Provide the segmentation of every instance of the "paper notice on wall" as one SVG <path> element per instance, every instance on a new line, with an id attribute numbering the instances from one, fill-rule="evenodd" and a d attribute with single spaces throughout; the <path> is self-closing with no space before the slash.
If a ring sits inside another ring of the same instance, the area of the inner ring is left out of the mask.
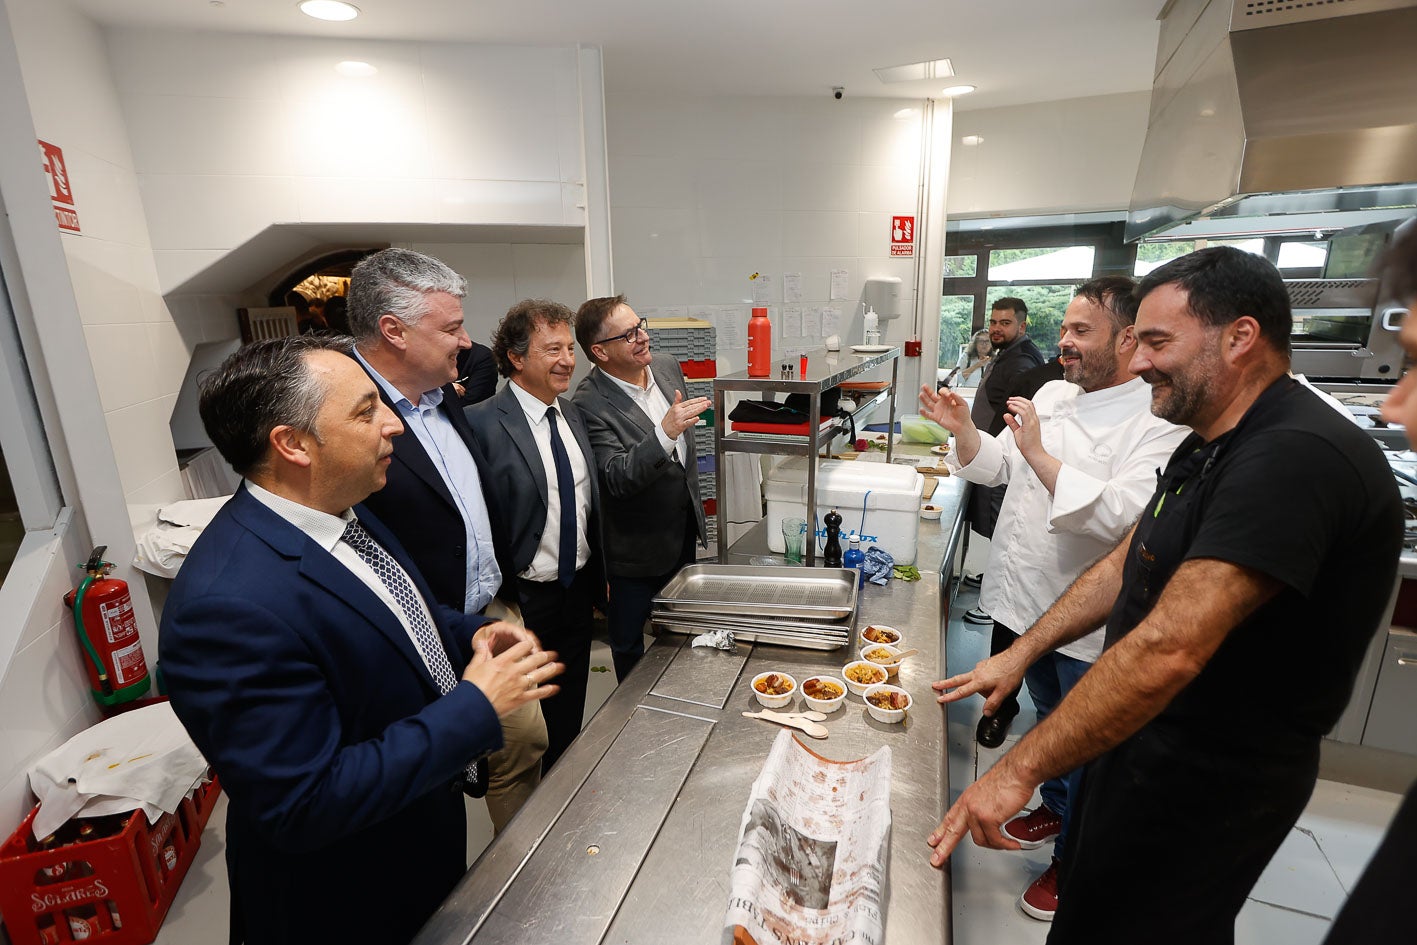
<path id="1" fill-rule="evenodd" d="M 759 306 L 766 305 L 772 301 L 772 276 L 758 272 L 751 281 L 754 303 Z"/>
<path id="2" fill-rule="evenodd" d="M 672 305 L 670 306 L 665 306 L 660 309 L 660 317 L 667 318 L 683 318 L 688 316 L 688 305 Z"/>
<path id="3" fill-rule="evenodd" d="M 739 306 L 719 306 L 715 323 L 717 331 L 717 344 L 719 349 L 734 349 L 746 347 L 745 331 L 749 313 L 746 308 Z"/>
<path id="4" fill-rule="evenodd" d="M 785 339 L 800 339 L 802 335 L 802 310 L 800 306 L 785 306 L 783 310 L 782 319 L 781 337 Z"/>
<path id="5" fill-rule="evenodd" d="M 830 289 L 829 300 L 845 300 L 847 296 L 848 269 L 832 269 L 830 275 Z"/>
<path id="6" fill-rule="evenodd" d="M 836 307 L 832 306 L 828 306 L 820 308 L 821 322 L 821 330 L 824 336 L 828 336 L 835 335 L 840 333 L 840 313 Z"/>
<path id="7" fill-rule="evenodd" d="M 642 318 L 651 318 L 662 317 L 663 312 L 662 308 L 655 306 L 634 306 L 635 313 Z"/>
<path id="8" fill-rule="evenodd" d="M 803 312 L 802 325 L 802 333 L 804 338 L 819 339 L 823 337 L 821 312 L 817 309 L 808 309 Z"/>
<path id="9" fill-rule="evenodd" d="M 868 757 L 848 762 L 835 762 L 817 755 L 784 730 L 777 736 L 747 801 L 731 874 L 725 938 L 762 944 L 786 942 L 814 945 L 845 942 L 874 945 L 883 941 L 886 870 L 889 851 L 892 759 L 890 749 L 884 746 Z"/>
<path id="10" fill-rule="evenodd" d="M 783 274 L 783 283 L 784 303 L 799 303 L 803 300 L 802 287 L 802 274 L 798 272 L 788 272 Z"/>

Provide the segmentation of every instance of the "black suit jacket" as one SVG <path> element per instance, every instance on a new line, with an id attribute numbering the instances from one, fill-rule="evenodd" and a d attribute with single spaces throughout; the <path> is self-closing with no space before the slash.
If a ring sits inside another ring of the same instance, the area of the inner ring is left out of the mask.
<path id="1" fill-rule="evenodd" d="M 545 468 L 521 405 L 509 383 L 491 398 L 464 410 L 474 443 L 484 491 L 493 514 L 494 543 L 503 575 L 504 596 L 516 599 L 511 592 L 515 577 L 530 565 L 541 539 L 547 518 L 549 486 Z M 600 568 L 600 493 L 595 471 L 594 454 L 580 410 L 569 400 L 560 396 L 556 402 L 590 469 L 591 507 L 587 515 L 590 556 L 586 567 Z"/>
<path id="2" fill-rule="evenodd" d="M 467 380 L 463 381 L 464 393 L 461 398 L 462 407 L 469 406 L 487 399 L 495 393 L 498 377 L 495 359 L 489 347 L 473 341 L 470 348 L 460 353 L 457 360 L 458 376 Z"/>
<path id="3" fill-rule="evenodd" d="M 692 517 L 700 543 L 706 539 L 706 527 L 699 489 L 693 431 L 685 431 L 686 457 L 683 466 L 666 454 L 659 442 L 653 422 L 610 376 L 595 368 L 579 385 L 573 400 L 582 410 L 592 443 L 605 512 L 602 529 L 606 573 L 618 577 L 656 577 L 677 566 L 684 549 L 685 531 Z M 650 363 L 651 376 L 670 405 L 676 392 L 687 393 L 682 371 L 674 359 L 656 355 Z"/>
<path id="4" fill-rule="evenodd" d="M 165 605 L 160 634 L 161 666 L 174 711 L 228 792 L 227 853 L 233 928 L 244 931 L 247 945 L 308 945 L 311 941 L 387 945 L 408 942 L 466 871 L 464 796 L 452 786 L 469 760 L 502 747 L 501 726 L 491 705 L 474 685 L 459 682 L 446 696 L 440 693 L 402 624 L 386 605 L 336 558 L 241 487 L 205 529 L 182 566 Z M 484 619 L 437 605 L 398 543 L 365 508 L 355 507 L 363 526 L 406 570 L 431 611 L 455 673 L 460 675 L 471 656 L 471 636 Z"/>
<path id="5" fill-rule="evenodd" d="M 1005 428 L 1004 418 L 1007 401 L 1019 375 L 1044 363 L 1045 358 L 1027 335 L 1023 335 L 1001 351 L 996 347 L 992 365 L 977 391 L 970 416 L 978 430 L 995 436 Z"/>
<path id="6" fill-rule="evenodd" d="M 368 497 L 363 504 L 386 523 L 406 549 L 440 603 L 462 611 L 466 598 L 467 536 L 460 508 L 417 436 L 408 430 L 393 439 L 393 455 L 384 488 Z M 478 448 L 452 384 L 442 387 L 443 399 L 437 410 L 450 421 L 481 472 L 482 463 L 478 461 Z M 398 414 L 386 391 L 376 381 L 382 401 Z M 494 549 L 479 549 L 485 553 L 495 553 Z M 488 494 L 484 479 L 483 494 Z"/>

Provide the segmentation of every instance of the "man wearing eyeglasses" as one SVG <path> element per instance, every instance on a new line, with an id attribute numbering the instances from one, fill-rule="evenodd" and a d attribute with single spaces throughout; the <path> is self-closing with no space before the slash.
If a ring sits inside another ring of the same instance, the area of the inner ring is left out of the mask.
<path id="1" fill-rule="evenodd" d="M 578 387 L 573 399 L 585 418 L 594 453 L 604 507 L 603 540 L 609 595 L 607 618 L 617 679 L 623 679 L 643 654 L 643 630 L 653 598 L 683 565 L 695 559 L 695 544 L 706 540 L 706 526 L 698 487 L 695 449 L 691 430 L 700 415 L 712 405 L 708 398 L 688 398 L 683 374 L 674 358 L 653 356 L 645 323 L 621 296 L 590 299 L 580 307 L 575 320 L 577 341 L 595 367 Z"/>

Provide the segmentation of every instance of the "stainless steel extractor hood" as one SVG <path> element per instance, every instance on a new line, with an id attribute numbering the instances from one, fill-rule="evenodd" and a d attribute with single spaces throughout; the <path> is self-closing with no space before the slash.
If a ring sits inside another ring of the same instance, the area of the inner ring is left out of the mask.
<path id="1" fill-rule="evenodd" d="M 1224 216 L 1252 217 L 1291 213 L 1417 206 L 1417 0 L 1171 0 L 1164 6 L 1148 129 L 1133 193 L 1126 233 L 1128 240 L 1153 235 L 1191 218 Z"/>

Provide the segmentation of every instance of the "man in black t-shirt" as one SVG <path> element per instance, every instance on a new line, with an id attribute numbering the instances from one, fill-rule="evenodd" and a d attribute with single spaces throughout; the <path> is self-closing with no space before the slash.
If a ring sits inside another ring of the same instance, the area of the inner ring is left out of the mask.
<path id="1" fill-rule="evenodd" d="M 1361 658 L 1385 610 L 1396 573 L 1403 520 L 1395 482 L 1375 442 L 1288 376 L 1291 317 L 1286 289 L 1275 268 L 1263 259 L 1226 246 L 1195 252 L 1153 271 L 1138 288 L 1137 351 L 1130 367 L 1152 386 L 1152 413 L 1195 431 L 1176 450 L 1131 535 L 1083 575 L 1009 650 L 936 685 L 944 703 L 982 692 L 991 711 L 1037 657 L 1107 621 L 1107 649 L 1061 704 L 959 798 L 930 839 L 939 866 L 967 832 L 987 847 L 1016 848 L 999 826 L 1025 805 L 1039 782 L 1087 761 L 1081 808 L 1065 856 L 1057 912 L 1048 943 L 1232 942 L 1234 918 L 1254 882 L 1304 807 L 1316 779 L 1319 743 L 1347 703 Z"/>

